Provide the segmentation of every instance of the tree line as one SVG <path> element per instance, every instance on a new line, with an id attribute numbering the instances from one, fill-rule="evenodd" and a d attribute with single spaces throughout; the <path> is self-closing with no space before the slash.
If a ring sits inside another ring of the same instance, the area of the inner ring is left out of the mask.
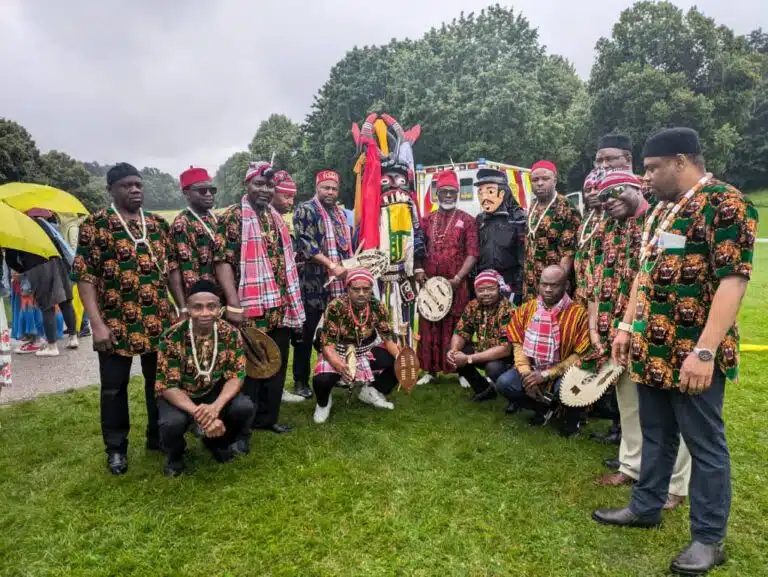
<path id="1" fill-rule="evenodd" d="M 361 122 L 369 112 L 390 112 L 406 128 L 419 123 L 423 131 L 413 150 L 417 161 L 426 165 L 484 158 L 525 166 L 542 157 L 559 165 L 562 189 L 577 190 L 589 170 L 599 136 L 613 131 L 631 134 L 638 167 L 643 142 L 650 133 L 671 125 L 688 125 L 700 131 L 710 169 L 745 190 L 768 187 L 768 35 L 759 29 L 741 36 L 693 8 L 686 12 L 668 2 L 641 1 L 622 12 L 609 38 L 601 38 L 595 46 L 595 61 L 588 81 L 583 81 L 564 57 L 548 54 L 524 15 L 495 4 L 477 14 L 464 14 L 417 39 L 394 40 L 383 46 L 354 47 L 331 70 L 302 125 L 276 113 L 260 124 L 249 146 L 227 159 L 216 172 L 220 206 L 235 202 L 243 192 L 242 178 L 249 160 L 275 158 L 275 165 L 289 171 L 298 183 L 300 200 L 313 194 L 315 171 L 330 168 L 342 173 L 344 200 L 351 203 L 356 150 L 350 132 L 351 122 Z M 87 205 L 103 199 L 103 167 L 95 163 L 81 163 L 57 151 L 39 154 L 24 127 L 0 120 L 0 181 L 39 178 L 79 195 Z M 184 203 L 174 178 L 155 169 L 144 169 L 150 208 L 177 208 Z M 6 141 L 18 143 L 6 152 Z"/>

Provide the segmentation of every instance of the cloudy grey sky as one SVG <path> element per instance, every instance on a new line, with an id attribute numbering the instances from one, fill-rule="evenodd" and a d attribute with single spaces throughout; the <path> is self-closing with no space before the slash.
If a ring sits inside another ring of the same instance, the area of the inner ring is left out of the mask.
<path id="1" fill-rule="evenodd" d="M 245 149 L 260 122 L 275 111 L 299 121 L 303 120 L 319 87 L 326 81 L 330 67 L 355 45 L 384 43 L 395 37 L 419 38 L 428 29 L 465 12 L 478 11 L 494 0 L 393 0 L 375 3 L 347 0 L 0 0 L 0 68 L 4 80 L 0 92 L 0 116 L 20 122 L 31 132 L 41 150 L 60 149 L 83 161 L 120 162 L 156 166 L 175 175 L 191 163 L 214 170 L 234 151 Z M 599 37 L 608 35 L 621 10 L 632 4 L 631 0 L 518 0 L 512 4 L 539 30 L 540 39 L 550 52 L 568 57 L 586 79 L 594 59 L 594 46 Z M 700 0 L 694 3 L 708 15 L 742 33 L 758 27 L 768 28 L 767 0 Z M 368 6 L 379 6 L 389 25 L 376 22 Z M 677 0 L 678 5 L 686 9 L 695 2 Z"/>

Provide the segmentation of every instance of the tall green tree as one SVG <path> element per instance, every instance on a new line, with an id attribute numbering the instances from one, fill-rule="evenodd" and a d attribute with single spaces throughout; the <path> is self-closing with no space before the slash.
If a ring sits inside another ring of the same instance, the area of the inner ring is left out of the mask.
<path id="1" fill-rule="evenodd" d="M 41 181 L 74 195 L 92 212 L 105 206 L 107 200 L 104 189 L 103 179 L 98 179 L 102 182 L 92 182 L 97 178 L 91 175 L 83 163 L 62 152 L 56 150 L 52 150 L 40 156 L 41 172 Z"/>
<path id="2" fill-rule="evenodd" d="M 216 204 L 219 207 L 224 207 L 239 201 L 245 191 L 243 180 L 249 163 L 253 157 L 251 153 L 247 151 L 241 151 L 233 154 L 219 167 L 214 178 L 214 182 L 218 189 Z"/>
<path id="3" fill-rule="evenodd" d="M 22 182 L 34 182 L 40 177 L 40 153 L 29 132 L 21 125 L 11 120 L 0 118 L 0 184 L 17 181 Z"/>

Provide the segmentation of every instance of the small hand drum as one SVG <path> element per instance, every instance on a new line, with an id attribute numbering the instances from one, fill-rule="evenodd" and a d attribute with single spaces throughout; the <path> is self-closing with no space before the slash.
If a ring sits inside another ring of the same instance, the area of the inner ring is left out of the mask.
<path id="1" fill-rule="evenodd" d="M 414 349 L 409 346 L 403 346 L 396 358 L 394 366 L 396 377 L 401 387 L 410 393 L 415 387 L 417 382 L 420 369 L 417 355 Z"/>
<path id="2" fill-rule="evenodd" d="M 453 291 L 449 281 L 442 277 L 433 277 L 428 279 L 420 291 L 416 300 L 418 311 L 428 322 L 438 322 L 447 316 L 451 309 L 453 298 Z"/>
<path id="3" fill-rule="evenodd" d="M 617 382 L 625 369 L 621 366 L 608 361 L 598 373 L 587 372 L 575 366 L 570 367 L 563 377 L 560 386 L 560 398 L 563 404 L 570 407 L 585 407 L 593 404 L 600 399 L 610 386 Z"/>
<path id="4" fill-rule="evenodd" d="M 280 350 L 276 343 L 265 333 L 261 330 L 252 326 L 241 328 L 241 333 L 243 337 L 244 351 L 246 358 L 246 375 L 255 379 L 264 379 L 269 378 L 277 374 L 280 368 L 282 360 Z"/>

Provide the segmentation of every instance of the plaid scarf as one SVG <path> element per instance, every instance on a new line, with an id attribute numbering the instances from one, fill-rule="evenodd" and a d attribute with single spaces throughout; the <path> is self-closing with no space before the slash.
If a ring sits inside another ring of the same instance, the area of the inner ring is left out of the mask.
<path id="1" fill-rule="evenodd" d="M 299 282 L 290 235 L 279 213 L 270 206 L 270 216 L 279 231 L 282 243 L 282 256 L 285 264 L 287 285 L 286 290 L 288 303 L 284 303 L 280 290 L 275 278 L 261 231 L 258 217 L 245 196 L 241 200 L 242 216 L 241 261 L 241 277 L 239 289 L 240 304 L 244 309 L 244 317 L 259 317 L 264 315 L 266 310 L 280 307 L 287 304 L 283 321 L 285 327 L 298 329 L 302 327 L 305 319 L 305 314 L 300 291 Z"/>
<path id="2" fill-rule="evenodd" d="M 312 201 L 316 207 L 322 219 L 325 232 L 323 243 L 326 254 L 330 261 L 336 263 L 341 262 L 341 256 L 338 249 L 334 224 L 331 217 L 322 205 L 316 195 Z M 345 247 L 349 251 L 351 244 L 349 229 L 346 223 L 346 217 L 338 206 L 334 206 L 334 215 L 344 231 L 344 243 L 342 246 L 342 251 Z M 331 282 L 328 288 L 329 294 L 329 300 L 335 298 L 342 296 L 345 292 L 345 288 L 343 280 L 339 278 L 334 278 Z"/>
<path id="3" fill-rule="evenodd" d="M 560 361 L 560 345 L 561 337 L 559 323 L 559 314 L 573 302 L 567 294 L 551 309 L 546 309 L 542 298 L 538 297 L 536 310 L 524 334 L 523 351 L 526 356 L 534 360 L 536 368 L 546 369 Z"/>

